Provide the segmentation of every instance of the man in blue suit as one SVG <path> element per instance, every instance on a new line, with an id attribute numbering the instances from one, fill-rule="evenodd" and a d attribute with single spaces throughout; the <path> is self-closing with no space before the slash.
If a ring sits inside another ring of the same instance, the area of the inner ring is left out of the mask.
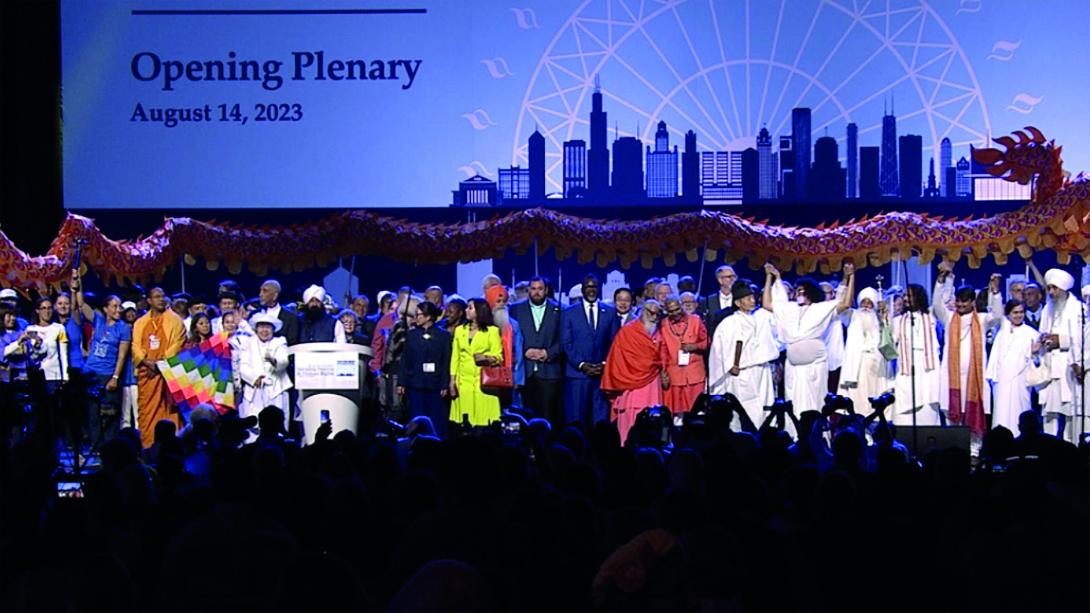
<path id="1" fill-rule="evenodd" d="M 576 422 L 588 428 L 595 423 L 609 418 L 608 405 L 599 388 L 601 377 L 612 340 L 618 329 L 618 319 L 613 308 L 600 303 L 600 285 L 596 275 L 588 274 L 582 284 L 582 302 L 571 306 L 563 311 L 561 319 L 561 342 L 566 359 L 564 391 L 566 422 Z"/>
<path id="2" fill-rule="evenodd" d="M 529 281 L 529 298 L 512 305 L 510 309 L 512 319 L 516 321 L 522 332 L 525 362 L 525 385 L 521 392 L 523 404 L 559 427 L 566 419 L 562 399 L 563 365 L 561 343 L 561 310 L 557 302 L 548 298 L 548 282 L 544 277 L 536 276 Z"/>

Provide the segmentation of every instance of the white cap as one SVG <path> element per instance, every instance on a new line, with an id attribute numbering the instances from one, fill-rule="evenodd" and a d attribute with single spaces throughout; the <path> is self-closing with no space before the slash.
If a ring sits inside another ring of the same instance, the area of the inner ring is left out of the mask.
<path id="1" fill-rule="evenodd" d="M 131 301 L 123 301 L 120 306 L 122 311 L 129 310 L 133 310 L 135 311 L 137 307 L 135 303 Z"/>
<path id="2" fill-rule="evenodd" d="M 10 288 L 6 288 L 0 291 L 0 300 L 7 299 L 18 299 L 18 294 L 14 289 Z"/>
<path id="3" fill-rule="evenodd" d="M 272 316 L 272 314 L 267 311 L 263 311 L 252 316 L 249 321 L 250 326 L 256 330 L 256 326 L 259 324 L 267 324 L 273 326 L 274 332 L 278 332 L 281 330 L 283 323 L 279 318 Z"/>

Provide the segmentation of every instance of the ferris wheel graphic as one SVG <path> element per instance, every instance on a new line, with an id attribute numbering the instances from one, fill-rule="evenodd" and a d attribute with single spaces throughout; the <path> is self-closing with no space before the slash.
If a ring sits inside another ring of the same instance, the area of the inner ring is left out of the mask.
<path id="1" fill-rule="evenodd" d="M 948 137 L 955 149 L 986 143 L 991 128 L 984 97 L 966 54 L 938 13 L 924 0 L 585 0 L 562 25 L 542 55 L 525 92 L 513 137 L 512 164 L 528 163 L 527 138 L 536 129 L 545 137 L 548 192 L 561 190 L 563 141 L 589 138 L 589 119 L 595 78 L 599 76 L 610 130 L 622 136 L 637 136 L 646 144 L 653 144 L 657 122 L 666 121 L 672 145 L 682 145 L 684 132 L 695 131 L 699 150 L 740 150 L 754 145 L 758 131 L 766 127 L 773 138 L 791 133 L 791 108 L 811 108 L 813 139 L 827 134 L 844 143 L 846 124 L 857 123 L 860 145 L 879 145 L 885 109 L 897 116 L 898 134 L 921 134 L 926 156 L 931 151 L 938 163 L 940 142 Z"/>

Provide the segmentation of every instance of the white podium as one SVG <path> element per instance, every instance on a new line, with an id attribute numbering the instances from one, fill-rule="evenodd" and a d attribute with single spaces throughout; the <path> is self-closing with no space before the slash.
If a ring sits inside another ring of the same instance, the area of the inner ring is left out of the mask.
<path id="1" fill-rule="evenodd" d="M 369 362 L 373 354 L 371 347 L 363 345 L 334 343 L 307 343 L 289 347 L 289 354 L 294 356 L 294 387 L 298 390 L 303 420 L 304 438 L 307 445 L 313 444 L 316 432 L 324 419 L 328 418 L 332 424 L 332 435 L 346 429 L 356 434 L 363 396 L 362 392 Z"/>

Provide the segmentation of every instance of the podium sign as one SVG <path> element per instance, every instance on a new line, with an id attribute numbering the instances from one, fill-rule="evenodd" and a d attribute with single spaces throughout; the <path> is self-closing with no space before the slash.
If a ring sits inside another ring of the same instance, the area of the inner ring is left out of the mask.
<path id="1" fill-rule="evenodd" d="M 359 353 L 334 351 L 332 352 L 299 352 L 295 354 L 295 386 L 300 389 L 313 390 L 356 390 L 360 388 L 359 367 Z"/>

